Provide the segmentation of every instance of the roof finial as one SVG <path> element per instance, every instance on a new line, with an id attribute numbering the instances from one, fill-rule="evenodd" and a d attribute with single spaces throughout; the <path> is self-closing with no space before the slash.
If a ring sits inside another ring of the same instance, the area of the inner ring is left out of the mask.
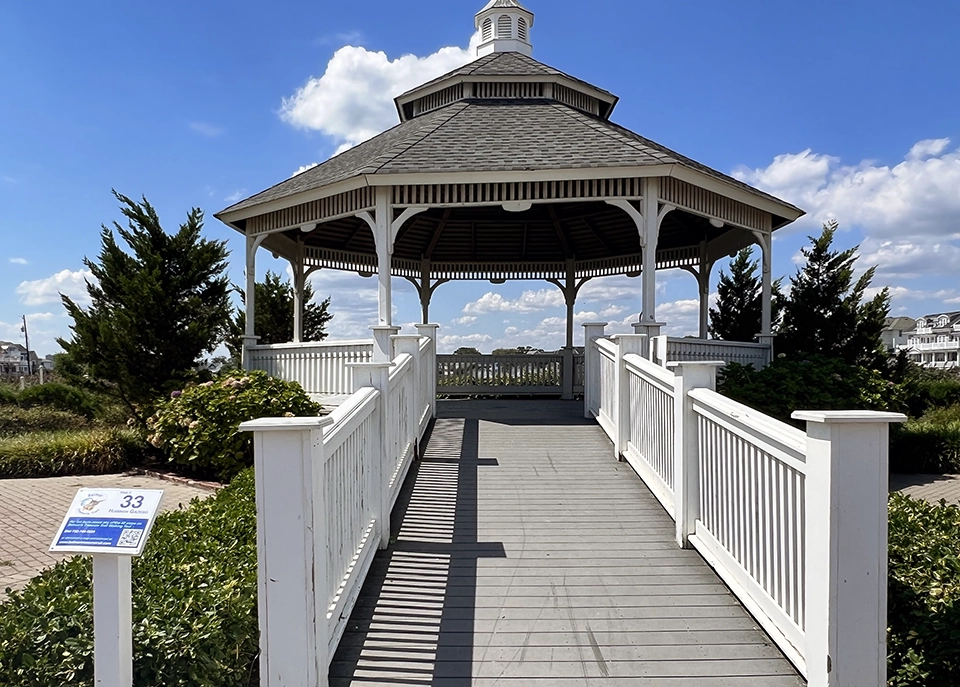
<path id="1" fill-rule="evenodd" d="M 518 0 L 490 0 L 484 8 L 476 15 L 475 22 L 476 27 L 481 33 L 481 42 L 478 48 L 478 57 L 497 52 L 518 52 L 528 55 L 532 55 L 532 46 L 529 40 L 529 34 L 534 22 L 534 14 L 522 6 Z"/>

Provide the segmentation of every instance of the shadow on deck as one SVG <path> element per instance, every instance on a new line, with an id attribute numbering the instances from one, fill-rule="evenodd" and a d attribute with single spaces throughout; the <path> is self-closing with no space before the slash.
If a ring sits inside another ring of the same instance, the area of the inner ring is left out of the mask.
<path id="1" fill-rule="evenodd" d="M 769 687 L 804 685 L 797 673 L 696 552 L 676 548 L 672 522 L 630 467 L 613 459 L 611 445 L 597 424 L 582 418 L 582 403 L 555 401 L 451 401 L 438 403 L 438 418 L 420 462 L 413 468 L 393 513 L 394 538 L 389 549 L 378 554 L 330 670 L 330 685 L 430 685 L 440 687 L 487 687 L 495 684 L 579 686 L 634 685 L 761 685 Z"/>

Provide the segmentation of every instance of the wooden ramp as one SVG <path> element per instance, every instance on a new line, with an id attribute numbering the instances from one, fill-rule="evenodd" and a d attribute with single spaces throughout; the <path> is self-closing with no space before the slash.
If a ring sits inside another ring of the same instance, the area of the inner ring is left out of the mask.
<path id="1" fill-rule="evenodd" d="M 437 421 L 421 461 L 413 469 L 392 517 L 395 540 L 376 559 L 330 670 L 330 685 L 427 685 L 453 687 L 506 685 L 609 686 L 646 685 L 755 686 L 774 687 L 804 685 L 802 679 L 696 552 L 676 548 L 671 520 L 631 469 L 613 458 L 611 444 L 596 423 L 582 419 L 582 403 L 557 401 L 440 401 Z"/>

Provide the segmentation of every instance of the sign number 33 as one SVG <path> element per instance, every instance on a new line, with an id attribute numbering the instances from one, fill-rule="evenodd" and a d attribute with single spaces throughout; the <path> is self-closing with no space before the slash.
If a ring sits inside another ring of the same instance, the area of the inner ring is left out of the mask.
<path id="1" fill-rule="evenodd" d="M 139 508 L 143 505 L 144 497 L 142 496 L 137 496 L 125 495 L 120 504 L 120 508 Z"/>

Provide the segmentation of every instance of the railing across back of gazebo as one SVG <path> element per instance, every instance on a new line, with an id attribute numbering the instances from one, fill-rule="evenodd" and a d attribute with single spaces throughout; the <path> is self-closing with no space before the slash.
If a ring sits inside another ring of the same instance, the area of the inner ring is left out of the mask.
<path id="1" fill-rule="evenodd" d="M 556 353 L 492 355 L 438 355 L 437 393 L 448 395 L 497 395 L 501 396 L 546 395 L 562 396 L 566 390 L 571 396 L 581 394 L 583 389 L 583 354 L 571 351 Z"/>

